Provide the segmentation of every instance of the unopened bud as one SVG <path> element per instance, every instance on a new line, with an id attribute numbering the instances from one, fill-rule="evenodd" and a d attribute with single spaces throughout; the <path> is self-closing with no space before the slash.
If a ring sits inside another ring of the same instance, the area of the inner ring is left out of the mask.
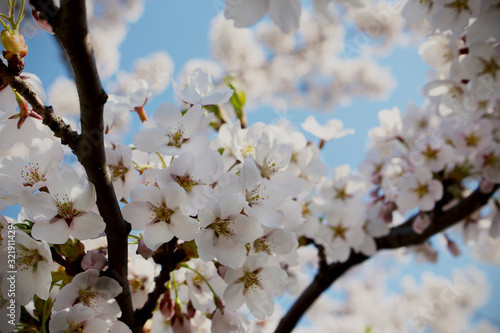
<path id="1" fill-rule="evenodd" d="M 425 214 L 419 214 L 415 219 L 413 222 L 412 226 L 415 233 L 420 234 L 421 234 L 430 226 L 431 222 L 429 215 Z"/>
<path id="2" fill-rule="evenodd" d="M 447 245 L 448 249 L 452 254 L 453 256 L 458 257 L 460 254 L 461 253 L 459 248 L 457 244 L 453 241 L 449 239 L 447 239 Z"/>
<path id="3" fill-rule="evenodd" d="M 18 54 L 22 58 L 28 53 L 28 48 L 25 42 L 23 35 L 16 30 L 11 31 L 3 30 L 1 33 L 1 42 L 5 49 L 4 56 L 7 60 L 11 58 L 14 54 Z"/>
<path id="4" fill-rule="evenodd" d="M 140 255 L 144 258 L 147 259 L 151 258 L 154 252 L 154 251 L 147 247 L 142 239 L 138 242 L 138 245 L 136 253 Z"/>

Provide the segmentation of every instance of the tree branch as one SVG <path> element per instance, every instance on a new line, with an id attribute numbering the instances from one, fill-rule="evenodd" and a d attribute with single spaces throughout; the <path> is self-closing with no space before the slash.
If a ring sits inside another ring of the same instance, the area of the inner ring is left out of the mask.
<path id="1" fill-rule="evenodd" d="M 72 67 L 79 97 L 82 132 L 77 152 L 77 157 L 85 169 L 88 177 L 95 187 L 97 198 L 97 207 L 106 224 L 106 232 L 108 243 L 108 269 L 105 273 L 118 281 L 123 289 L 122 293 L 116 298 L 122 312 L 121 320 L 132 329 L 134 328 L 133 311 L 127 277 L 128 267 L 128 241 L 127 237 L 131 229 L 130 224 L 124 220 L 113 188 L 110 175 L 107 166 L 104 145 L 103 119 L 104 105 L 108 97 L 102 87 L 95 62 L 88 32 L 85 1 L 81 0 L 62 1 L 60 8 L 56 8 L 53 1 L 49 1 L 50 6 L 46 6 L 47 0 L 31 0 L 32 5 L 38 10 L 43 13 L 50 23 L 59 42 L 66 52 Z"/>
<path id="2" fill-rule="evenodd" d="M 393 249 L 406 246 L 421 244 L 430 237 L 459 222 L 486 204 L 489 199 L 500 185 L 496 185 L 491 193 L 483 193 L 478 189 L 454 206 L 446 211 L 438 210 L 433 213 L 431 225 L 421 234 L 414 233 L 412 225 L 415 217 L 411 218 L 404 223 L 397 227 L 392 229 L 389 235 L 376 239 L 377 247 L 379 250 L 386 249 Z M 351 251 L 350 257 L 346 262 L 331 264 L 325 269 L 320 269 L 311 283 L 303 292 L 279 323 L 274 333 L 286 333 L 291 332 L 303 315 L 316 299 L 350 268 L 370 258 L 362 254 Z"/>
<path id="3" fill-rule="evenodd" d="M 0 62 L 0 78 L 3 83 L 9 85 L 13 88 L 30 104 L 34 111 L 40 115 L 43 119 L 43 123 L 49 127 L 53 132 L 55 136 L 61 139 L 62 144 L 68 145 L 75 154 L 78 149 L 79 134 L 75 131 L 73 131 L 70 125 L 65 123 L 59 115 L 55 114 L 51 106 L 46 106 L 42 100 L 37 95 L 31 84 L 19 77 L 10 74 L 6 65 L 2 62 Z"/>

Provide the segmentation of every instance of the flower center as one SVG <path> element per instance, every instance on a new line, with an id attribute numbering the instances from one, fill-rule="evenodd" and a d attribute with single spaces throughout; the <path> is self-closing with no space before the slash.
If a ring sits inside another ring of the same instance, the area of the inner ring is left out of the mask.
<path id="1" fill-rule="evenodd" d="M 120 163 L 119 164 L 113 165 L 108 165 L 108 167 L 110 171 L 112 179 L 113 180 L 120 179 L 123 181 L 125 181 L 125 176 L 129 169 L 124 166 Z"/>
<path id="2" fill-rule="evenodd" d="M 437 155 L 439 151 L 439 149 L 434 149 L 429 145 L 428 144 L 426 150 L 421 153 L 429 160 L 435 160 L 437 159 Z"/>
<path id="3" fill-rule="evenodd" d="M 345 240 L 345 235 L 348 229 L 341 224 L 338 225 L 334 227 L 329 227 L 333 230 L 334 234 L 334 238 L 341 238 Z"/>
<path id="4" fill-rule="evenodd" d="M 71 322 L 69 326 L 68 327 L 64 332 L 67 333 L 79 333 L 83 332 L 83 324 L 81 323 L 77 323 Z"/>
<path id="5" fill-rule="evenodd" d="M 25 181 L 24 186 L 31 186 L 39 182 L 44 181 L 47 179 L 41 177 L 39 171 L 39 164 L 37 163 L 33 163 L 35 164 L 29 163 L 31 164 L 25 166 L 25 170 L 21 170 L 21 176 Z"/>
<path id="6" fill-rule="evenodd" d="M 163 203 L 161 206 L 151 209 L 152 213 L 154 214 L 154 218 L 153 223 L 161 222 L 170 223 L 170 219 L 171 217 L 174 213 L 174 211 L 170 209 Z"/>
<path id="7" fill-rule="evenodd" d="M 198 183 L 193 180 L 192 177 L 186 174 L 187 175 L 180 176 L 176 176 L 174 179 L 178 184 L 188 192 L 192 190 L 194 186 L 198 184 Z"/>
<path id="8" fill-rule="evenodd" d="M 271 255 L 271 248 L 269 244 L 267 243 L 267 239 L 263 237 L 254 241 L 253 245 L 256 252 L 258 253 L 263 252 L 269 254 L 267 255 Z"/>
<path id="9" fill-rule="evenodd" d="M 76 303 L 80 302 L 84 305 L 89 307 L 94 308 L 98 307 L 106 301 L 104 295 L 101 293 L 97 291 L 90 290 L 90 287 L 85 290 L 80 290 L 79 292 L 79 296 Z"/>
<path id="10" fill-rule="evenodd" d="M 228 220 L 229 219 L 222 220 L 219 218 L 217 218 L 216 221 L 209 225 L 207 228 L 210 228 L 214 230 L 214 233 L 217 238 L 221 237 L 221 236 L 227 239 L 232 236 L 234 235 L 233 230 L 231 227 L 232 221 Z"/>
<path id="11" fill-rule="evenodd" d="M 462 11 L 466 10 L 470 12 L 470 9 L 468 5 L 468 0 L 455 0 L 455 1 L 445 4 L 444 7 L 449 8 L 455 11 L 457 15 L 461 14 Z"/>
<path id="12" fill-rule="evenodd" d="M 20 252 L 17 263 L 18 267 L 21 271 L 30 269 L 31 268 L 34 270 L 38 269 L 37 268 L 38 262 L 42 261 L 46 261 L 45 260 L 39 253 L 36 249 L 29 249 L 19 244 Z"/>
<path id="13" fill-rule="evenodd" d="M 419 197 L 420 199 L 428 193 L 428 185 L 426 184 L 419 184 L 418 187 L 413 190 Z"/>
<path id="14" fill-rule="evenodd" d="M 169 146 L 173 146 L 179 148 L 180 148 L 185 141 L 188 141 L 185 139 L 183 139 L 183 132 L 184 132 L 182 128 L 179 128 L 175 133 L 171 134 L 167 134 L 167 135 L 169 138 L 169 142 L 167 145 Z"/>

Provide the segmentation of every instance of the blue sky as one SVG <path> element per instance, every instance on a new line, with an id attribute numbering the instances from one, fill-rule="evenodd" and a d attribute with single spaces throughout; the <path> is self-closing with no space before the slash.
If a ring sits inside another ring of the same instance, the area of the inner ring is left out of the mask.
<path id="1" fill-rule="evenodd" d="M 185 0 L 181 1 L 169 0 L 147 0 L 144 15 L 138 22 L 130 25 L 127 39 L 122 45 L 121 69 L 131 70 L 134 60 L 159 50 L 166 50 L 174 60 L 176 74 L 190 58 L 210 58 L 209 42 L 207 38 L 211 19 L 223 9 L 224 0 Z M 323 152 L 324 159 L 331 168 L 346 163 L 355 167 L 363 160 L 369 129 L 378 125 L 377 112 L 383 109 L 397 106 L 403 111 L 409 101 L 413 101 L 418 105 L 424 100 L 419 92 L 425 82 L 429 67 L 422 62 L 416 47 L 396 48 L 392 55 L 380 61 L 382 65 L 390 67 L 393 75 L 397 80 L 397 86 L 386 101 L 354 100 L 350 107 L 340 107 L 331 113 L 315 113 L 319 123 L 324 123 L 333 116 L 344 121 L 344 127 L 356 129 L 356 134 L 327 144 Z M 61 62 L 60 53 L 57 44 L 49 34 L 43 33 L 26 38 L 30 51 L 26 59 L 26 71 L 37 74 L 42 80 L 46 90 L 58 75 L 68 75 L 67 70 Z M 400 274 L 413 274 L 419 277 L 423 271 L 430 270 L 440 275 L 449 276 L 452 268 L 465 265 L 472 264 L 488 272 L 490 282 L 493 286 L 496 281 L 500 281 L 500 268 L 489 265 L 476 264 L 467 253 L 459 258 L 454 258 L 443 252 L 437 265 L 408 265 L 402 268 Z M 500 318 L 497 310 L 500 306 L 500 288 L 492 288 L 492 296 L 488 305 L 483 308 L 476 317 L 495 318 L 500 327 Z M 165 101 L 173 102 L 171 86 L 163 95 L 153 97 L 148 104 L 148 114 L 152 114 L 158 105 Z M 248 113 L 249 123 L 260 121 L 268 122 L 273 116 L 269 109 L 264 108 Z M 303 110 L 290 110 L 289 119 L 298 127 L 309 114 Z M 10 214 L 17 210 L 10 209 L 3 213 Z M 396 282 L 401 275 L 391 278 Z M 305 134 L 309 139 L 313 139 L 311 135 Z"/>

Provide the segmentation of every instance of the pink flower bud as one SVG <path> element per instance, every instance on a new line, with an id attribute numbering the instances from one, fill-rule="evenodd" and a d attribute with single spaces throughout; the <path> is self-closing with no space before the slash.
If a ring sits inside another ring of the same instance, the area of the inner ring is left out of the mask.
<path id="1" fill-rule="evenodd" d="M 107 265 L 107 260 L 105 256 L 101 251 L 95 250 L 89 250 L 84 256 L 82 260 L 81 265 L 82 269 L 85 271 L 89 269 L 96 269 L 100 271 L 101 270 Z"/>
<path id="2" fill-rule="evenodd" d="M 151 258 L 154 252 L 154 251 L 147 247 L 144 242 L 143 240 L 140 240 L 138 244 L 138 247 L 136 253 L 140 255 L 144 258 L 147 259 Z"/>

